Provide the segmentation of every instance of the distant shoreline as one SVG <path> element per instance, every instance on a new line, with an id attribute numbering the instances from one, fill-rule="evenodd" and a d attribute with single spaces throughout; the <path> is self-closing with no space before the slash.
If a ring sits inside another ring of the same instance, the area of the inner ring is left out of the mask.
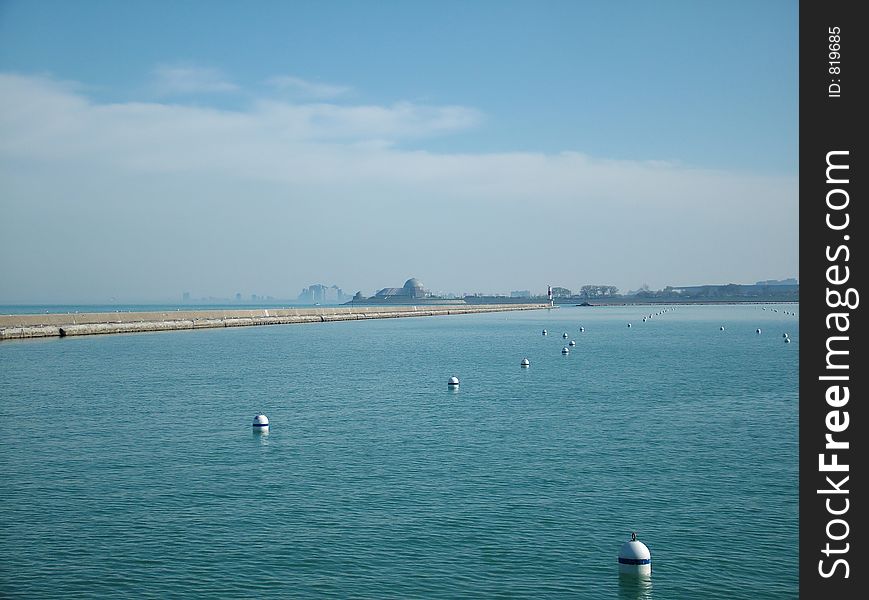
<path id="1" fill-rule="evenodd" d="M 614 302 L 600 302 L 584 304 L 562 304 L 556 303 L 556 306 L 594 307 L 607 306 L 648 306 L 665 305 L 680 306 L 703 305 L 744 305 L 781 304 L 799 304 L 799 300 L 727 300 L 667 301 L 636 301 Z"/>
<path id="2" fill-rule="evenodd" d="M 337 321 L 467 314 L 521 310 L 536 310 L 550 308 L 547 304 L 528 303 L 524 304 L 397 306 L 339 307 L 320 307 L 285 309 L 217 310 L 134 312 L 57 313 L 0 315 L 0 341 L 5 340 L 106 334 L 188 330 L 210 328 L 315 323 Z"/>

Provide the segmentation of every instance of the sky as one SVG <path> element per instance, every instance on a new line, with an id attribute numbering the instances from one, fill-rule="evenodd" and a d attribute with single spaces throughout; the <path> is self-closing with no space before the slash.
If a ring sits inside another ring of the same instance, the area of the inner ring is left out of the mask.
<path id="1" fill-rule="evenodd" d="M 180 301 L 183 291 L 195 298 L 261 295 L 293 300 L 305 286 L 320 283 L 367 295 L 417 276 L 432 292 L 492 293 L 599 284 L 627 289 L 798 278 L 798 3 L 794 1 L 436 1 L 402 2 L 0 0 L 0 304 Z"/>

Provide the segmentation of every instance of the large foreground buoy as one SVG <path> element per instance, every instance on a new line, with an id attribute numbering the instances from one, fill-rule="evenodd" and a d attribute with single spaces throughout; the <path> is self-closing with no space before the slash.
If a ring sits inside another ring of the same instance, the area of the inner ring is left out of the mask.
<path id="1" fill-rule="evenodd" d="M 457 377 L 453 376 L 449 378 L 448 382 L 448 386 L 451 387 L 457 387 L 459 384 L 459 380 Z"/>
<path id="2" fill-rule="evenodd" d="M 253 429 L 256 431 L 260 431 L 267 432 L 269 427 L 269 421 L 267 417 L 263 413 L 259 413 L 255 415 L 253 422 Z"/>
<path id="3" fill-rule="evenodd" d="M 625 543 L 621 546 L 618 559 L 619 565 L 619 572 L 625 574 L 647 577 L 651 576 L 651 556 L 648 547 L 637 539 L 636 533 L 631 533 L 631 541 Z"/>
<path id="4" fill-rule="evenodd" d="M 523 358 L 520 364 L 521 364 L 521 367 L 528 367 L 530 366 L 530 362 L 529 359 L 525 358 Z"/>

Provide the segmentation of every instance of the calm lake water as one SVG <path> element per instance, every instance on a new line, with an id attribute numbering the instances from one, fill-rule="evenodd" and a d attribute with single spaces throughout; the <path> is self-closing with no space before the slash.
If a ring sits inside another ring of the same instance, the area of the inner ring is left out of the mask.
<path id="1" fill-rule="evenodd" d="M 182 597 L 439 598 L 495 597 L 777 599 L 798 596 L 798 325 L 796 305 L 680 306 L 641 322 L 664 307 L 568 307 L 542 311 L 0 342 L 0 596 L 16 598 Z M 651 548 L 653 573 L 650 586 L 618 578 L 617 552 L 633 531 Z M 271 420 L 269 435 L 254 434 L 250 423 L 261 409 Z M 563 357 L 562 331 L 577 345 Z M 462 380 L 457 392 L 445 385 L 452 374 Z"/>

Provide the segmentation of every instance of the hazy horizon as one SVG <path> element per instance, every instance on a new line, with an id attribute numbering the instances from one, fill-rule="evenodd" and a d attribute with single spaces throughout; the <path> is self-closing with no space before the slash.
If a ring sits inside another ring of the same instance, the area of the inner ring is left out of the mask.
<path id="1" fill-rule="evenodd" d="M 241 295 L 295 299 L 304 287 L 319 283 L 369 295 L 417 276 L 432 292 L 492 293 L 599 284 L 627 290 L 798 278 L 798 3 L 784 1 L 763 3 L 607 2 L 349 3 L 165 4 L 5 0 L 0 9 L 0 304 L 143 303 Z"/>
<path id="2" fill-rule="evenodd" d="M 1 302 L 0 306 L 16 306 L 117 305 L 142 305 L 153 304 L 157 305 L 186 304 L 228 304 L 251 305 L 288 302 L 297 303 L 308 303 L 299 299 L 300 294 L 283 297 L 267 293 L 251 293 L 235 292 L 242 295 L 239 299 L 234 294 L 221 297 L 217 296 L 198 296 L 192 293 L 185 300 L 184 295 L 186 290 L 173 296 L 144 298 L 127 298 L 121 299 L 113 297 L 103 300 L 84 299 L 73 302 Z M 530 290 L 514 288 L 508 289 L 463 291 L 441 290 L 426 290 L 438 297 L 453 297 L 460 298 L 465 295 L 475 295 L 509 296 L 513 291 L 530 291 L 533 298 L 546 296 L 545 288 L 538 290 Z M 365 299 L 372 296 L 383 287 L 401 287 L 397 285 L 392 285 L 349 291 L 336 284 L 325 284 L 321 282 L 314 282 L 305 287 L 312 285 L 336 286 L 348 297 L 360 291 Z M 714 282 L 705 284 L 679 284 L 685 287 L 708 285 L 712 286 L 732 284 L 741 285 L 753 285 L 759 282 Z M 632 289 L 618 289 L 618 294 L 623 295 L 640 290 L 638 286 Z M 580 295 L 580 286 L 569 288 L 576 295 Z M 761 281 L 789 279 L 781 276 L 781 278 L 769 278 Z M 553 283 L 553 287 L 568 287 Z M 327 302 L 324 304 L 336 304 Z"/>

